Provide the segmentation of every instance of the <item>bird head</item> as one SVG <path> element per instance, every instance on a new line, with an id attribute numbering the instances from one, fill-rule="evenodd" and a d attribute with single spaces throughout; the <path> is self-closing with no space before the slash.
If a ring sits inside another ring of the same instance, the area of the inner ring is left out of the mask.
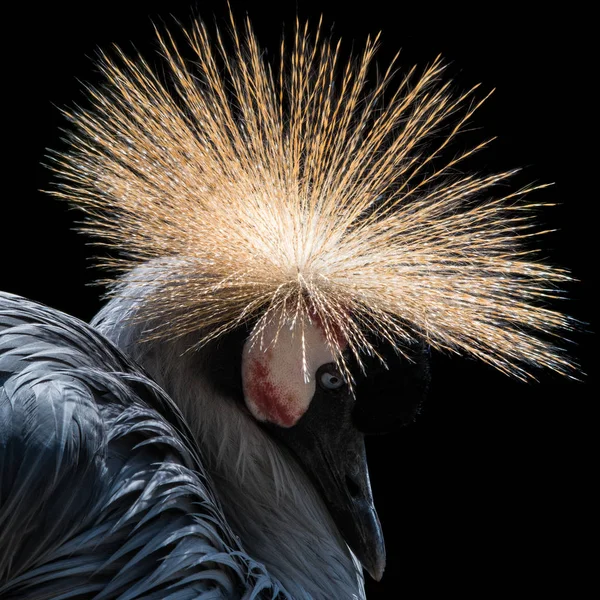
<path id="1" fill-rule="evenodd" d="M 569 274 L 536 261 L 524 246 L 535 230 L 527 195 L 535 186 L 499 195 L 494 190 L 513 176 L 513 171 L 488 175 L 460 174 L 460 162 L 487 144 L 448 156 L 448 149 L 486 97 L 475 101 L 476 88 L 455 95 L 444 78 L 444 64 L 438 58 L 418 76 L 413 68 L 397 79 L 394 63 L 374 82 L 369 81 L 378 39 L 368 39 L 363 51 L 344 65 L 339 44 L 299 24 L 290 50 L 283 43 L 278 71 L 265 59 L 249 24 L 240 28 L 233 23 L 229 45 L 218 32 L 213 42 L 206 26 L 198 21 L 186 34 L 194 61 L 188 64 L 169 35 L 158 34 L 166 82 L 142 58 L 132 59 L 118 51 L 115 58 L 102 57 L 106 87 L 91 91 L 91 107 L 66 113 L 73 124 L 70 150 L 53 158 L 61 183 L 54 193 L 85 210 L 83 230 L 118 251 L 102 264 L 130 274 L 127 294 L 143 288 L 143 302 L 135 318 L 148 323 L 147 336 L 168 339 L 201 331 L 194 343 L 198 348 L 244 329 L 239 369 L 244 407 L 255 420 L 289 448 L 313 480 L 350 547 L 374 576 L 380 577 L 384 563 L 383 541 L 370 489 L 363 439 L 366 430 L 381 428 L 369 407 L 369 367 L 374 362 L 394 373 L 400 360 L 423 368 L 423 347 L 468 354 L 516 377 L 527 378 L 530 368 L 540 366 L 566 373 L 572 368 L 569 358 L 548 338 L 570 328 L 570 319 L 546 305 Z M 405 421 L 414 415 L 420 396 L 402 407 Z M 401 390 L 390 385 L 379 388 L 403 401 Z M 135 270 L 141 263 L 153 263 L 152 270 Z M 416 362 L 408 348 L 419 348 Z"/>
<path id="2" fill-rule="evenodd" d="M 385 566 L 385 548 L 380 523 L 376 512 L 370 485 L 363 431 L 357 417 L 355 393 L 349 382 L 350 371 L 339 367 L 335 350 L 343 352 L 348 345 L 340 333 L 335 337 L 336 349 L 331 349 L 322 321 L 313 313 L 303 321 L 291 318 L 289 311 L 282 310 L 258 330 L 256 326 L 244 344 L 241 369 L 245 404 L 255 419 L 290 450 L 317 487 L 343 537 L 362 565 L 374 579 L 380 580 Z M 418 404 L 422 398 L 413 395 L 412 401 Z"/>

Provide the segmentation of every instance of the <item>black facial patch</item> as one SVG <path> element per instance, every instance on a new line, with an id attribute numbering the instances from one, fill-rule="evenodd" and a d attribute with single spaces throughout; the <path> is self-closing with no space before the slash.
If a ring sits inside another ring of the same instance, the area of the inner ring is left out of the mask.
<path id="1" fill-rule="evenodd" d="M 385 360 L 385 367 L 378 358 L 367 357 L 363 359 L 367 375 L 362 374 L 356 365 L 352 370 L 356 381 L 355 390 L 357 402 L 353 414 L 354 424 L 362 433 L 375 434 L 390 432 L 413 421 L 426 397 L 430 382 L 430 349 L 425 343 L 415 343 L 412 347 L 402 348 L 407 356 L 401 356 L 394 351 L 389 344 L 384 342 L 377 346 L 377 350 Z"/>

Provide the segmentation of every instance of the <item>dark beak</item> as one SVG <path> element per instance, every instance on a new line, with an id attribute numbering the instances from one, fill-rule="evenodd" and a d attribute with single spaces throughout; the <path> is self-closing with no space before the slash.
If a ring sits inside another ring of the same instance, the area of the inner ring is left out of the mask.
<path id="1" fill-rule="evenodd" d="M 378 582 L 382 577 L 386 562 L 384 541 L 380 523 L 374 505 L 369 478 L 363 433 L 356 428 L 353 421 L 354 399 L 345 386 L 339 390 L 323 390 L 318 387 L 307 412 L 296 425 L 288 429 L 269 426 L 270 431 L 292 451 L 308 475 L 312 478 L 320 492 L 343 538 L 368 573 Z"/>
<path id="2" fill-rule="evenodd" d="M 348 545 L 372 578 L 379 582 L 383 574 L 386 562 L 385 545 L 381 527 L 372 496 L 363 436 L 355 431 L 354 439 L 346 439 L 346 454 L 340 453 L 336 460 L 323 461 L 322 465 L 313 468 L 315 477 L 335 522 Z M 329 449 L 322 454 L 329 454 Z"/>

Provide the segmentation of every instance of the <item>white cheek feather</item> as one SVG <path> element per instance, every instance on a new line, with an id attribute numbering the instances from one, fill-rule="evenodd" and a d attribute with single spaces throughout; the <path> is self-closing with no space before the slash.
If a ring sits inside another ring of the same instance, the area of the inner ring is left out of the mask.
<path id="1" fill-rule="evenodd" d="M 334 362 L 334 355 L 328 345 L 323 331 L 318 322 L 305 319 L 303 324 L 289 320 L 282 323 L 279 317 L 271 319 L 258 336 L 251 334 L 244 347 L 242 362 L 242 378 L 246 405 L 254 417 L 260 421 L 266 421 L 284 427 L 292 427 L 304 415 L 315 392 L 315 375 L 321 365 Z M 303 367 L 303 355 L 306 361 L 306 371 Z"/>

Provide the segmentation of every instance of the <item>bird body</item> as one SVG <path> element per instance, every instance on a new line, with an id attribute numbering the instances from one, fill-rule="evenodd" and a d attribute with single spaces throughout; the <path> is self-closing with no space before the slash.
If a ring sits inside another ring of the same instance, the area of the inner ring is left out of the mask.
<path id="1" fill-rule="evenodd" d="M 174 403 L 143 371 L 112 344 L 87 325 L 67 315 L 4 292 L 0 296 L 1 449 L 0 456 L 0 595 L 4 598 L 228 598 L 277 597 L 281 586 L 267 574 L 263 566 L 245 554 L 223 515 L 189 429 Z"/>
<path id="2" fill-rule="evenodd" d="M 427 380 L 427 347 L 465 353 L 523 379 L 538 365 L 568 374 L 572 361 L 552 341 L 570 327 L 570 319 L 547 305 L 569 274 L 541 263 L 523 244 L 533 235 L 532 208 L 523 199 L 532 187 L 496 198 L 491 192 L 514 172 L 483 176 L 456 174 L 461 161 L 486 143 L 447 159 L 448 148 L 482 101 L 472 101 L 474 90 L 454 96 L 437 59 L 417 77 L 413 68 L 390 93 L 394 65 L 371 85 L 369 75 L 377 41 L 369 40 L 361 56 L 342 65 L 339 45 L 299 24 L 290 50 L 283 44 L 279 73 L 265 59 L 248 23 L 243 31 L 233 24 L 229 47 L 218 31 L 214 43 L 202 22 L 185 33 L 195 59 L 190 67 L 169 35 L 158 35 L 168 80 L 164 81 L 140 58 L 102 58 L 107 87 L 89 91 L 92 107 L 66 113 L 72 123 L 69 152 L 52 155 L 60 183 L 53 193 L 85 211 L 83 230 L 118 252 L 103 263 L 120 273 L 110 284 L 109 301 L 89 325 L 16 296 L 0 296 L 1 495 L 0 593 L 45 598 L 351 598 L 364 598 L 362 567 L 379 580 L 386 562 L 383 539 L 370 488 L 364 442 L 370 393 L 369 367 L 374 360 L 398 377 L 396 385 L 377 388 L 379 395 L 399 396 L 407 422 L 416 414 L 427 384 L 413 385 L 408 400 L 400 381 L 400 362 Z"/>
<path id="3" fill-rule="evenodd" d="M 2 382 L 2 490 L 0 547 L 14 550 L 2 555 L 3 598 L 25 593 L 36 598 L 76 597 L 97 592 L 99 598 L 117 598 L 127 590 L 126 598 L 163 598 L 167 589 L 176 598 L 274 598 L 364 597 L 361 568 L 350 553 L 315 488 L 296 462 L 231 401 L 206 373 L 214 364 L 208 348 L 202 353 L 183 353 L 181 340 L 140 344 L 141 331 L 123 325 L 137 302 L 117 301 L 107 304 L 94 321 L 95 329 L 67 315 L 13 295 L 1 294 L 0 373 L 6 374 Z M 164 562 L 161 577 L 150 565 Z M 126 350 L 125 356 L 110 340 Z M 163 389 L 178 401 L 176 406 Z"/>

